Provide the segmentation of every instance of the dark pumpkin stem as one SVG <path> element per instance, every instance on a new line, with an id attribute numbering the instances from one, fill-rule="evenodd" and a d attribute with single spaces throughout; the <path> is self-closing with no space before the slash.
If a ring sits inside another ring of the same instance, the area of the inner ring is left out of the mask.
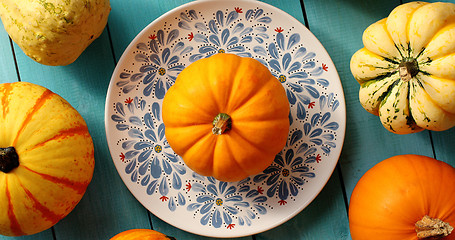
<path id="1" fill-rule="evenodd" d="M 400 63 L 398 68 L 401 80 L 407 82 L 409 81 L 420 72 L 417 60 L 413 58 L 406 58 Z"/>
<path id="2" fill-rule="evenodd" d="M 214 119 L 212 125 L 213 125 L 212 132 L 212 133 L 216 135 L 220 135 L 230 130 L 232 126 L 232 120 L 230 116 L 228 114 L 224 113 L 219 113 Z"/>
<path id="3" fill-rule="evenodd" d="M 440 239 L 445 237 L 451 234 L 454 228 L 448 223 L 442 221 L 442 220 L 429 217 L 430 216 L 425 216 L 415 224 L 415 228 L 417 235 L 418 239 Z"/>
<path id="4" fill-rule="evenodd" d="M 0 171 L 7 173 L 19 166 L 19 157 L 14 147 L 8 147 L 6 148 L 0 148 Z"/>

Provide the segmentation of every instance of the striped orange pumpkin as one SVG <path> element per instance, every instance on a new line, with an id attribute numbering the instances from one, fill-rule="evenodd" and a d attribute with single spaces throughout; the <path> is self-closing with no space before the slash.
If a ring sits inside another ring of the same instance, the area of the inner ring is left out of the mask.
<path id="1" fill-rule="evenodd" d="M 58 95 L 43 87 L 30 83 L 19 82 L 0 84 L 0 220 L 0 234 L 11 236 L 30 235 L 50 228 L 69 213 L 81 199 L 92 178 L 94 167 L 94 147 L 84 119 L 68 102 Z"/>

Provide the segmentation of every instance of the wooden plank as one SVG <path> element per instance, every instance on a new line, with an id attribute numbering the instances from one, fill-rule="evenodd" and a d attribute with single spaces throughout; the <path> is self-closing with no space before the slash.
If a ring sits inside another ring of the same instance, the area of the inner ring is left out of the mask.
<path id="1" fill-rule="evenodd" d="M 4 28 L 3 24 L 0 20 L 0 73 L 2 77 L 0 79 L 0 83 L 7 82 L 13 82 L 18 80 L 17 76 L 16 71 L 13 53 L 11 46 L 9 37 L 5 29 Z"/>
<path id="2" fill-rule="evenodd" d="M 47 230 L 33 235 L 17 237 L 9 237 L 0 235 L 0 240 L 50 240 L 54 239 L 52 234 L 52 230 L 50 229 Z"/>
<path id="3" fill-rule="evenodd" d="M 120 58 L 123 52 L 135 37 L 147 26 L 159 17 L 174 8 L 189 2 L 186 0 L 162 1 L 137 0 L 133 2 L 129 1 L 121 1 L 115 0 L 111 2 L 112 10 L 109 19 L 109 24 L 113 47 L 115 53 L 116 61 Z"/>
<path id="4" fill-rule="evenodd" d="M 296 239 L 314 240 L 327 239 L 338 239 L 336 240 L 351 239 L 349 229 L 345 204 L 341 190 L 339 176 L 336 170 L 327 184 L 321 192 L 311 204 L 300 213 L 282 225 L 256 236 L 256 240 Z"/>
<path id="5" fill-rule="evenodd" d="M 148 215 L 146 210 L 142 208 L 126 188 L 117 173 L 112 161 L 107 147 L 104 126 L 104 105 L 107 89 L 114 66 L 114 62 L 106 30 L 99 39 L 95 40 L 73 64 L 57 67 L 38 64 L 29 58 L 15 45 L 17 61 L 22 81 L 27 81 L 41 85 L 62 96 L 83 116 L 86 121 L 94 143 L 96 159 L 94 177 L 85 195 L 82 200 L 71 213 L 54 227 L 57 239 L 103 239 L 116 234 L 120 231 L 135 227 L 149 227 Z"/>
<path id="6" fill-rule="evenodd" d="M 300 22 L 305 25 L 305 23 L 304 14 L 299 0 L 261 0 L 264 2 L 284 11 L 293 17 Z"/>

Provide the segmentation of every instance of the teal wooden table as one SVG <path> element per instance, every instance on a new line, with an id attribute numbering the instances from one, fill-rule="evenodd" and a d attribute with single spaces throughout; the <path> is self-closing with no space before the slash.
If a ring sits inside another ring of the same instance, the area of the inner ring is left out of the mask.
<path id="1" fill-rule="evenodd" d="M 81 56 L 70 66 L 53 67 L 41 65 L 28 58 L 16 44 L 12 43 L 2 25 L 0 29 L 0 83 L 20 81 L 32 82 L 46 87 L 65 98 L 79 111 L 86 121 L 94 141 L 96 163 L 93 179 L 82 200 L 70 214 L 50 229 L 35 235 L 15 238 L 1 236 L 0 239 L 57 239 L 107 239 L 124 230 L 135 228 L 151 228 L 180 239 L 210 239 L 180 230 L 162 221 L 144 208 L 129 191 L 118 175 L 108 149 L 104 125 L 104 112 L 107 90 L 114 69 L 122 53 L 137 34 L 151 22 L 166 12 L 187 2 L 183 0 L 160 1 L 156 0 L 111 0 L 112 9 L 106 29 L 99 39 L 95 40 Z M 345 141 L 338 164 L 327 184 L 313 202 L 301 212 L 290 220 L 273 229 L 240 239 L 350 239 L 347 211 L 351 194 L 356 183 L 366 171 L 382 160 L 395 155 L 412 153 L 433 157 L 455 166 L 455 129 L 442 132 L 425 131 L 408 135 L 396 135 L 385 130 L 376 117 L 366 112 L 361 106 L 358 99 L 359 85 L 350 73 L 349 62 L 352 54 L 362 46 L 362 33 L 368 25 L 387 16 L 390 11 L 402 2 L 398 0 L 324 0 L 266 0 L 266 2 L 288 13 L 310 29 L 325 47 L 337 68 L 342 83 L 346 101 L 347 121 Z"/>

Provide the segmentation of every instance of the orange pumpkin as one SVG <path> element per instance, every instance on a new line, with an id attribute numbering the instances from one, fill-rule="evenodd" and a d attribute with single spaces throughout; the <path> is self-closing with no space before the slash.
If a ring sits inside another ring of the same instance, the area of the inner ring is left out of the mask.
<path id="1" fill-rule="evenodd" d="M 68 214 L 81 199 L 92 177 L 94 166 L 94 150 L 92 140 L 85 122 L 79 113 L 66 101 L 58 95 L 43 87 L 30 83 L 18 82 L 0 84 L 0 213 L 0 234 L 12 236 L 27 235 L 40 232 L 51 227 Z"/>
<path id="2" fill-rule="evenodd" d="M 359 240 L 366 239 L 371 240 L 436 239 L 440 238 L 447 239 L 455 239 L 455 235 L 452 231 L 455 224 L 455 168 L 441 161 L 428 157 L 417 155 L 399 155 L 387 159 L 379 163 L 364 174 L 355 187 L 350 200 L 349 212 L 350 232 L 353 240 Z"/>
<path id="3" fill-rule="evenodd" d="M 175 238 L 173 237 L 166 236 L 166 235 L 157 231 L 152 230 L 148 229 L 132 229 L 120 233 L 111 238 L 110 240 L 175 240 Z"/>
<path id="4" fill-rule="evenodd" d="M 180 73 L 175 83 L 166 94 L 163 101 L 163 121 L 166 128 L 165 133 L 167 140 L 174 151 L 181 156 L 188 167 L 200 174 L 206 176 L 212 176 L 221 181 L 238 181 L 262 171 L 272 163 L 276 154 L 280 152 L 285 145 L 289 130 L 289 115 L 290 107 L 283 86 L 270 72 L 265 66 L 255 59 L 237 56 L 232 54 L 221 53 L 192 63 Z"/>

